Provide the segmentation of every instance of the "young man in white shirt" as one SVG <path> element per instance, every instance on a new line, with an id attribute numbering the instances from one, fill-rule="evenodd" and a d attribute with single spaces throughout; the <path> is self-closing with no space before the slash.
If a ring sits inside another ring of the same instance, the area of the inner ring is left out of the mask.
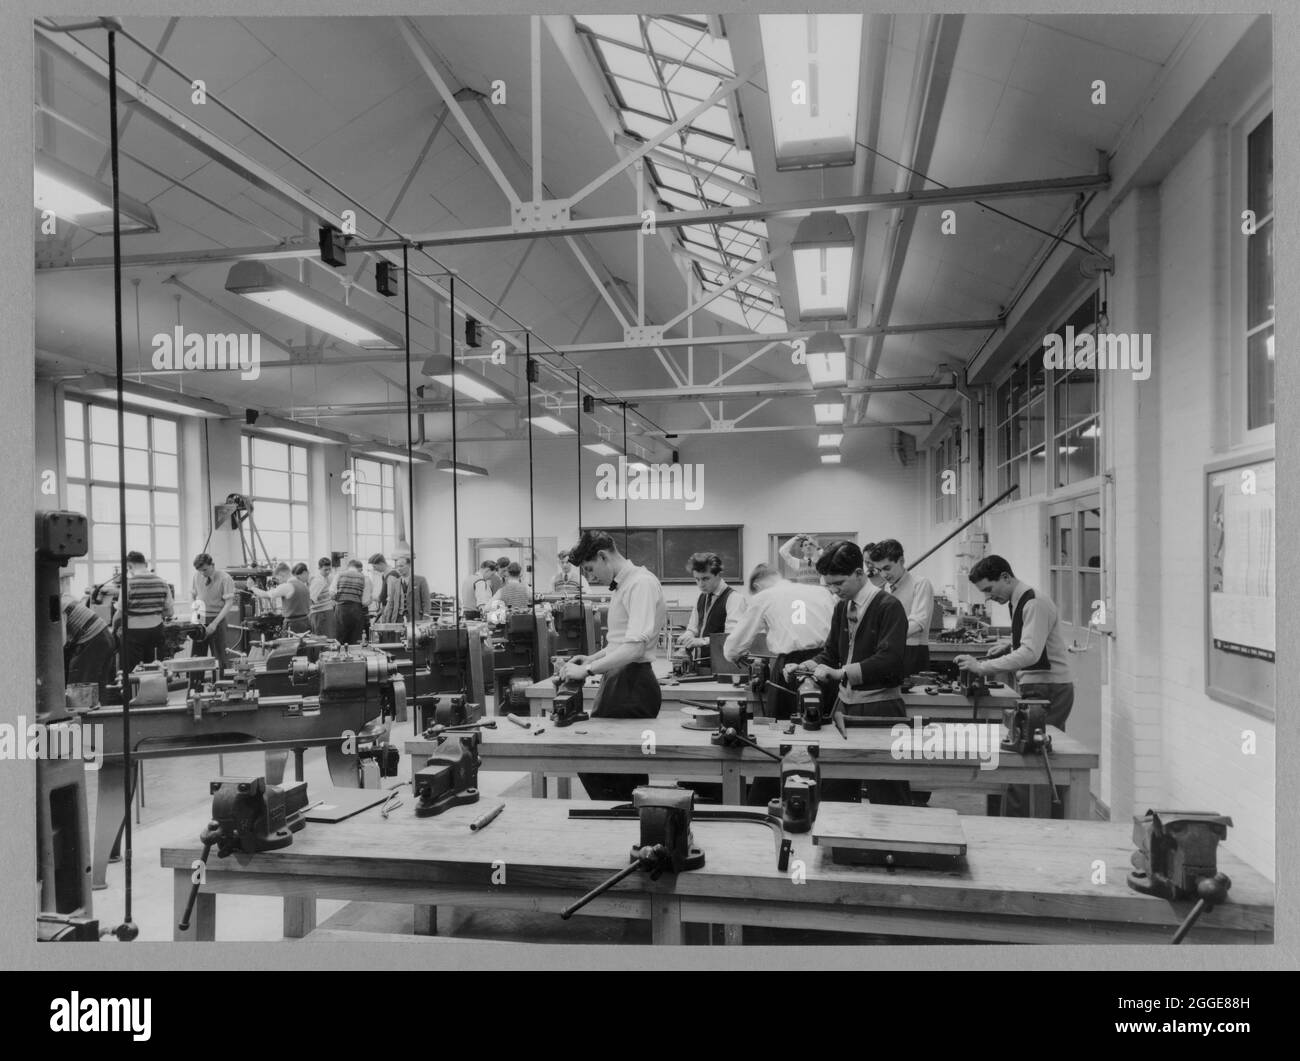
<path id="1" fill-rule="evenodd" d="M 716 553 L 695 553 L 688 560 L 687 569 L 694 579 L 700 591 L 696 604 L 692 609 L 686 627 L 678 641 L 678 648 L 690 651 L 693 658 L 702 665 L 711 666 L 710 636 L 715 633 L 731 633 L 745 607 L 744 597 L 727 585 L 722 575 L 723 567 L 721 559 Z"/>
<path id="2" fill-rule="evenodd" d="M 959 655 L 953 660 L 959 669 L 982 675 L 1013 674 L 1020 699 L 1048 700 L 1047 724 L 1063 731 L 1073 705 L 1074 692 L 1066 647 L 1060 630 L 1058 609 L 1051 600 L 1015 577 L 1007 561 L 1000 556 L 991 554 L 978 561 L 970 570 L 969 579 L 987 599 L 1010 606 L 1012 614 L 1011 644 L 993 648 L 982 662 L 971 655 Z M 1029 786 L 1006 786 L 1007 816 L 1027 816 Z M 1051 805 L 1049 796 L 1040 806 L 1051 806 L 1050 817 L 1064 817 L 1064 805 Z"/>
<path id="3" fill-rule="evenodd" d="M 667 607 L 661 584 L 651 572 L 621 555 L 609 533 L 586 531 L 570 553 L 570 562 L 578 566 L 590 584 L 609 586 L 613 593 L 609 604 L 607 646 L 592 654 L 571 657 L 563 667 L 562 678 L 582 680 L 592 673 L 604 676 L 590 713 L 593 718 L 657 718 L 661 704 L 661 690 L 651 664 L 660 631 L 666 622 Z M 647 784 L 647 775 L 578 775 L 591 799 L 628 800 L 636 786 Z"/>
<path id="4" fill-rule="evenodd" d="M 904 655 L 904 677 L 929 669 L 929 634 L 934 598 L 932 586 L 927 579 L 912 574 L 906 568 L 903 548 L 897 540 L 887 539 L 877 543 L 868 545 L 864 551 L 867 558 L 883 577 L 888 591 L 899 600 L 908 616 L 907 646 Z"/>
<path id="5" fill-rule="evenodd" d="M 798 583 L 817 585 L 822 581 L 817 571 L 816 563 L 823 552 L 815 537 L 809 534 L 796 534 L 779 549 L 779 556 L 789 572 L 791 580 Z"/>

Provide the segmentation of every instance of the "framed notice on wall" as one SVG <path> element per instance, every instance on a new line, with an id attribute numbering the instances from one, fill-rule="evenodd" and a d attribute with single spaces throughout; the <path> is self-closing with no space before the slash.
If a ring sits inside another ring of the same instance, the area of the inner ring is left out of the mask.
<path id="1" fill-rule="evenodd" d="M 1275 711 L 1276 597 L 1276 466 L 1272 454 L 1220 461 L 1206 467 L 1206 629 L 1207 646 L 1206 691 L 1213 698 L 1273 719 Z"/>

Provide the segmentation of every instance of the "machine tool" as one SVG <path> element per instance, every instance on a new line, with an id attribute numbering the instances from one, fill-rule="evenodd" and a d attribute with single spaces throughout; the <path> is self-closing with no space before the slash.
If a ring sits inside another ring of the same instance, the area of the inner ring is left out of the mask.
<path id="1" fill-rule="evenodd" d="M 575 723 L 588 720 L 591 716 L 583 710 L 584 679 L 562 679 L 561 674 L 564 663 L 562 658 L 556 657 L 552 659 L 553 670 L 552 681 L 556 688 L 550 715 L 551 722 L 558 728 L 566 727 Z"/>
<path id="2" fill-rule="evenodd" d="M 166 620 L 163 624 L 163 635 L 168 657 L 174 656 L 187 642 L 200 643 L 205 639 L 206 633 L 203 624 L 196 622 L 181 620 Z"/>
<path id="3" fill-rule="evenodd" d="M 306 826 L 307 788 L 305 781 L 285 786 L 267 784 L 265 777 L 222 777 L 210 782 L 210 791 L 213 796 L 211 820 L 198 837 L 203 845 L 201 862 L 206 865 L 212 847 L 216 846 L 219 857 L 224 858 L 235 852 L 250 854 L 285 848 L 292 843 L 293 834 Z M 179 929 L 187 931 L 202 880 L 193 883 Z"/>
<path id="4" fill-rule="evenodd" d="M 517 678 L 526 678 L 532 681 L 542 680 L 544 661 L 550 658 L 550 629 L 532 613 L 518 612 L 507 614 L 502 635 L 492 640 L 494 683 L 498 708 L 508 700 L 510 683 Z"/>
<path id="5" fill-rule="evenodd" d="M 984 677 L 971 671 L 961 671 L 957 680 L 961 692 L 973 701 L 988 696 L 990 692 L 990 687 Z"/>
<path id="6" fill-rule="evenodd" d="M 1128 875 L 1127 884 L 1135 891 L 1173 901 L 1197 900 L 1195 905 L 1176 931 L 1171 942 L 1179 945 L 1202 914 L 1225 900 L 1232 880 L 1217 870 L 1217 846 L 1226 836 L 1232 818 L 1212 813 L 1149 810 L 1144 816 L 1134 818 L 1134 841 L 1138 849 L 1130 858 L 1135 870 Z"/>
<path id="7" fill-rule="evenodd" d="M 415 810 L 417 817 L 433 817 L 455 806 L 478 802 L 477 775 L 481 762 L 477 749 L 481 741 L 481 733 L 475 730 L 470 732 L 443 732 L 438 735 L 438 743 L 423 768 L 415 772 L 412 784 L 417 800 Z"/>
<path id="8" fill-rule="evenodd" d="M 551 603 L 552 621 L 554 627 L 553 648 L 583 655 L 590 654 L 596 650 L 596 637 L 594 627 L 595 614 L 590 604 L 579 599 L 565 599 Z"/>
<path id="9" fill-rule="evenodd" d="M 463 727 L 474 724 L 483 717 L 482 705 L 469 702 L 463 694 L 445 695 L 432 695 L 419 697 L 421 705 L 426 709 L 432 707 L 432 722 L 421 731 L 427 734 L 432 729 L 444 730 L 448 728 Z"/>
<path id="10" fill-rule="evenodd" d="M 782 744 L 780 748 L 781 778 L 781 798 L 769 801 L 769 814 L 779 818 L 785 831 L 793 833 L 808 832 L 815 821 L 820 800 L 820 770 L 818 761 L 819 749 L 818 745 L 791 745 Z"/>
<path id="11" fill-rule="evenodd" d="M 527 691 L 532 683 L 527 678 L 517 677 L 511 679 L 503 701 L 498 701 L 497 713 L 511 717 L 518 715 L 529 715 L 530 711 L 528 703 Z"/>
<path id="12" fill-rule="evenodd" d="M 77 758 L 40 758 L 36 759 L 37 876 L 39 885 L 38 932 L 39 940 L 97 939 L 100 932 L 92 911 L 89 833 L 84 760 Z M 35 628 L 37 679 L 35 694 L 35 720 L 46 728 L 47 739 L 52 743 L 63 738 L 55 731 L 78 724 L 67 705 L 63 661 L 63 613 L 59 589 L 60 571 L 67 560 L 87 553 L 87 522 L 84 515 L 68 511 L 44 511 L 35 513 Z M 120 939 L 134 938 L 136 928 L 128 921 L 117 930 Z"/>
<path id="13" fill-rule="evenodd" d="M 1047 733 L 1046 711 L 1050 705 L 1048 701 L 1038 700 L 1020 700 L 1014 708 L 1006 708 L 1003 712 L 1001 749 L 1023 755 L 1041 754 L 1054 804 L 1061 803 L 1052 775 L 1049 757 L 1052 749 L 1051 737 Z"/>
<path id="14" fill-rule="evenodd" d="M 583 907 L 633 873 L 639 871 L 647 872 L 652 880 L 656 880 L 665 872 L 677 873 L 702 867 L 705 863 L 705 853 L 693 845 L 692 826 L 694 792 L 674 787 L 643 786 L 634 789 L 632 807 L 640 821 L 640 842 L 632 846 L 629 865 L 612 876 L 562 911 L 560 916 L 566 920 Z"/>

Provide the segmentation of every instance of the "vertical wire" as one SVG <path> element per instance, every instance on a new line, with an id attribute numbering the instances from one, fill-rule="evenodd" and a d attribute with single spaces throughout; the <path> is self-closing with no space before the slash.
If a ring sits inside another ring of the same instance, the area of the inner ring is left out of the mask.
<path id="1" fill-rule="evenodd" d="M 580 541 L 583 533 L 582 510 L 582 431 L 583 397 L 581 385 L 581 368 L 575 368 L 575 380 L 577 396 L 576 433 L 576 458 L 577 510 L 578 524 L 577 529 Z M 580 606 L 579 614 L 583 621 L 585 631 L 585 616 L 582 603 L 582 586 L 583 580 L 580 566 L 577 573 L 578 599 Z"/>
<path id="2" fill-rule="evenodd" d="M 623 477 L 622 490 L 624 497 L 624 526 L 623 555 L 628 556 L 628 517 L 629 503 L 626 477 L 628 445 L 627 424 L 627 402 L 620 402 L 622 409 L 623 433 L 623 454 L 620 459 L 623 466 Z"/>
<path id="3" fill-rule="evenodd" d="M 465 659 L 460 650 L 459 538 L 458 505 L 458 485 L 459 473 L 457 468 L 458 454 L 456 371 L 455 306 L 455 274 L 449 276 L 448 323 L 450 340 L 449 351 L 451 366 L 450 386 L 451 390 L 452 476 L 453 549 L 455 600 L 454 608 L 457 667 L 458 678 L 462 691 L 469 692 L 465 687 Z M 467 651 L 469 642 L 467 633 L 466 641 Z"/>
<path id="4" fill-rule="evenodd" d="M 410 293 L 408 253 L 408 245 L 404 242 L 402 246 L 403 273 L 402 277 L 404 325 L 407 439 L 408 490 L 408 534 L 410 554 L 408 562 L 410 586 L 408 597 L 408 607 L 412 638 L 411 645 L 412 671 L 412 704 L 418 704 L 418 677 L 419 669 L 415 664 L 415 626 L 417 619 L 414 606 L 416 579 L 415 488 L 415 463 L 413 458 L 410 323 Z"/>
<path id="5" fill-rule="evenodd" d="M 526 374 L 528 411 L 529 492 L 530 542 L 530 588 L 534 606 L 536 602 L 536 547 L 535 524 L 533 448 L 532 399 L 532 382 L 534 367 L 531 355 L 531 334 L 525 331 Z"/>

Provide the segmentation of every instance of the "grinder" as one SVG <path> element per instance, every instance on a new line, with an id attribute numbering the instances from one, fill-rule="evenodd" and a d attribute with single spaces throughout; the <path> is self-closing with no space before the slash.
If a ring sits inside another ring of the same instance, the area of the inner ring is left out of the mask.
<path id="1" fill-rule="evenodd" d="M 307 803 L 307 782 L 284 785 L 268 785 L 264 776 L 252 777 L 221 777 L 209 783 L 213 797 L 211 819 L 199 837 L 203 845 L 201 861 L 206 865 L 212 847 L 216 845 L 219 857 L 224 858 L 236 851 L 249 854 L 285 848 L 292 843 L 293 833 L 305 828 Z M 183 931 L 187 931 L 201 882 L 194 882 L 179 927 Z"/>
<path id="2" fill-rule="evenodd" d="M 639 843 L 632 845 L 629 865 L 612 876 L 561 912 L 562 919 L 568 919 L 580 909 L 624 879 L 639 870 L 647 872 L 654 881 L 665 872 L 677 873 L 702 867 L 705 863 L 705 853 L 694 845 L 691 828 L 694 797 L 693 791 L 673 787 L 643 786 L 634 789 L 632 806 L 638 813 L 640 829 Z"/>
<path id="3" fill-rule="evenodd" d="M 1134 841 L 1138 849 L 1130 858 L 1135 870 L 1128 875 L 1127 884 L 1135 891 L 1173 901 L 1197 900 L 1196 904 L 1175 933 L 1171 943 L 1179 944 L 1201 915 L 1226 899 L 1232 880 L 1217 870 L 1217 845 L 1226 838 L 1227 828 L 1233 824 L 1231 818 L 1212 813 L 1148 810 L 1145 816 L 1134 818 Z"/>
<path id="4" fill-rule="evenodd" d="M 435 816 L 455 806 L 471 804 L 478 801 L 477 774 L 481 761 L 477 749 L 481 741 L 481 734 L 477 729 L 469 732 L 446 732 L 439 735 L 436 747 L 423 768 L 414 774 L 412 784 L 417 800 L 415 811 L 418 817 Z"/>
<path id="5" fill-rule="evenodd" d="M 818 761 L 819 749 L 817 745 L 784 745 L 780 746 L 781 762 L 781 797 L 770 801 L 768 805 L 769 814 L 780 818 L 785 831 L 796 833 L 809 831 L 814 823 L 819 805 L 820 773 Z"/>

